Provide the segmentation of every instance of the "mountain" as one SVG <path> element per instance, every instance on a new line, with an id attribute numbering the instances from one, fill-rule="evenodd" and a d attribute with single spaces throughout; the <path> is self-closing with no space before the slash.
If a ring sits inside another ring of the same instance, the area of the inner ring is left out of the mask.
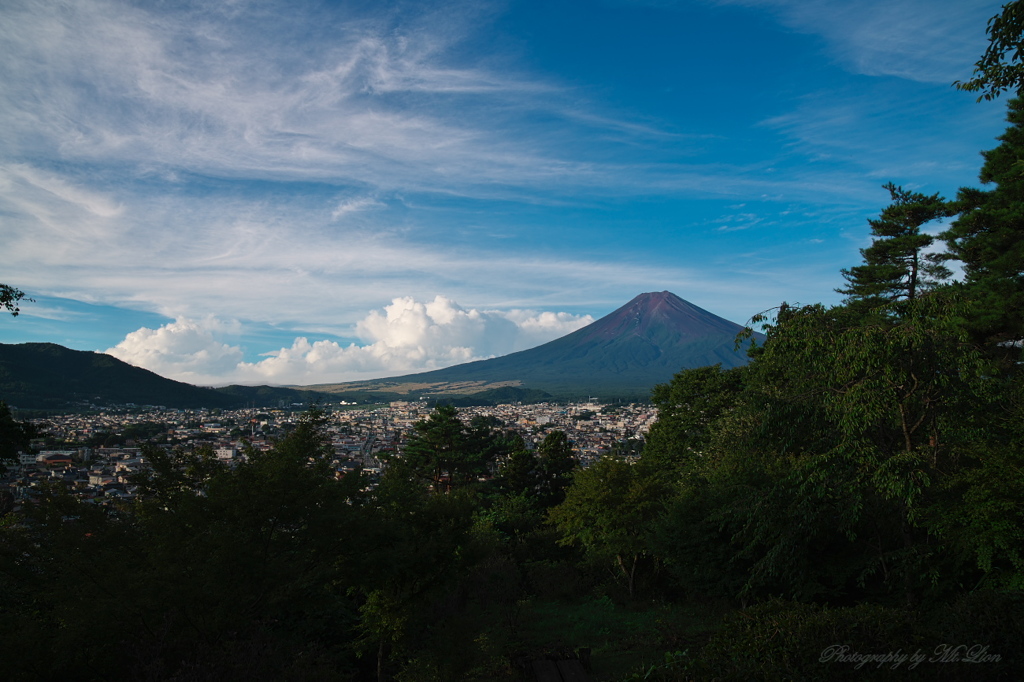
<path id="1" fill-rule="evenodd" d="M 229 386 L 215 389 L 199 387 L 165 378 L 150 371 L 130 365 L 109 355 L 95 352 L 73 350 L 53 343 L 24 343 L 20 344 L 0 344 L 0 399 L 17 408 L 61 411 L 79 409 L 88 404 L 103 406 L 117 404 L 160 405 L 172 408 L 210 408 L 233 409 L 253 405 L 257 407 L 276 407 L 280 405 L 305 404 L 321 399 L 330 400 L 336 397 L 309 390 L 264 386 Z"/>
<path id="2" fill-rule="evenodd" d="M 95 352 L 72 350 L 53 343 L 23 343 L 19 344 L 0 344 L 0 398 L 17 407 L 29 409 L 66 409 L 86 403 L 105 404 L 136 403 L 186 408 L 197 407 L 230 407 L 235 400 L 216 391 L 164 378 L 150 371 L 127 364 L 111 356 Z"/>
<path id="3" fill-rule="evenodd" d="M 721 363 L 726 369 L 742 365 L 748 361 L 744 347 L 736 351 L 736 337 L 744 328 L 700 308 L 667 291 L 641 294 L 619 309 L 583 328 L 541 346 L 500 357 L 458 365 L 449 368 L 377 381 L 330 386 L 313 386 L 309 388 L 333 392 L 361 389 L 413 386 L 422 391 L 459 393 L 500 386 L 519 386 L 548 392 L 558 397 L 578 397 L 586 395 L 609 398 L 648 398 L 653 385 L 668 382 L 679 370 Z"/>

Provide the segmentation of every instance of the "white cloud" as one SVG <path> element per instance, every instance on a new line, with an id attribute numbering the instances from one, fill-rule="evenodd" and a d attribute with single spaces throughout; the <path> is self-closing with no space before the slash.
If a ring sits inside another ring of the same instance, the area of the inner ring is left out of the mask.
<path id="1" fill-rule="evenodd" d="M 723 216 L 714 221 L 722 224 L 714 229 L 719 232 L 729 232 L 749 229 L 763 222 L 763 217 L 753 213 L 742 213 Z"/>
<path id="2" fill-rule="evenodd" d="M 270 3 L 256 11 L 223 14 L 207 9 L 148 10 L 112 0 L 81 0 L 61 5 L 15 1 L 0 16 L 0 43 L 5 45 L 0 94 L 0 141 L 15 154 L 84 163 L 118 163 L 171 174 L 177 169 L 219 176 L 282 179 L 344 180 L 390 188 L 422 185 L 448 188 L 454 183 L 486 183 L 528 176 L 534 168 L 551 165 L 517 141 L 508 143 L 490 131 L 513 112 L 553 108 L 549 87 L 500 70 L 475 65 L 451 66 L 448 52 L 473 29 L 471 17 L 480 12 L 471 2 L 438 14 L 406 7 L 397 23 L 386 8 L 354 17 L 342 7 L 329 10 Z M 481 96 L 507 99 L 502 109 L 489 108 L 485 119 L 479 113 Z"/>
<path id="3" fill-rule="evenodd" d="M 506 313 L 507 318 L 517 325 L 521 340 L 518 345 L 528 348 L 572 332 L 593 321 L 590 315 L 581 317 L 567 313 L 542 312 L 538 314 L 531 310 L 513 310 Z"/>
<path id="4" fill-rule="evenodd" d="M 192 383 L 209 383 L 214 377 L 232 373 L 244 357 L 241 349 L 218 341 L 213 333 L 224 327 L 218 321 L 209 319 L 202 322 L 184 319 L 180 319 L 154 330 L 144 327 L 128 334 L 122 342 L 104 352 L 133 365 L 145 368 L 167 377 Z"/>
<path id="5" fill-rule="evenodd" d="M 305 385 L 385 377 L 434 369 L 522 350 L 561 336 L 594 321 L 588 316 L 524 310 L 484 311 L 463 308 L 448 298 L 437 296 L 432 301 L 419 302 L 410 297 L 397 298 L 381 311 L 372 311 L 356 327 L 365 344 L 344 346 L 332 340 L 309 341 L 306 337 L 296 338 L 290 347 L 263 353 L 264 359 L 245 363 L 241 348 L 223 343 L 217 336 L 238 330 L 212 318 L 202 321 L 180 319 L 156 329 L 143 328 L 127 335 L 124 341 L 106 352 L 125 361 L 175 379 L 201 384 L 260 383 Z"/>
<path id="6" fill-rule="evenodd" d="M 12 164 L 2 169 L 4 185 L 20 182 L 26 184 L 30 189 L 58 200 L 64 204 L 101 218 L 115 218 L 123 212 L 123 205 L 115 202 L 108 196 L 74 185 L 58 175 L 42 171 L 25 164 Z"/>
<path id="7" fill-rule="evenodd" d="M 88 319 L 88 314 L 78 311 L 69 310 L 60 306 L 52 306 L 33 304 L 22 308 L 20 314 L 30 318 L 37 318 L 56 321 L 72 321 L 81 323 Z"/>
<path id="8" fill-rule="evenodd" d="M 796 0 L 710 0 L 714 3 L 764 7 L 773 12 L 783 24 L 797 31 L 819 35 L 825 39 L 828 52 L 841 64 L 853 72 L 871 76 L 892 76 L 921 82 L 948 83 L 969 74 L 971 65 L 979 58 L 986 45 L 985 26 L 988 19 L 1000 11 L 1000 0 Z M 965 26 L 974 27 L 974 31 L 964 31 Z"/>
<path id="9" fill-rule="evenodd" d="M 331 213 L 332 220 L 337 220 L 348 214 L 358 212 L 384 207 L 383 203 L 368 197 L 342 200 Z"/>
<path id="10" fill-rule="evenodd" d="M 13 257 L 7 268 L 33 265 L 38 263 L 62 264 L 76 259 L 78 249 L 113 243 L 119 239 L 126 211 L 124 206 L 106 193 L 88 189 L 84 183 L 78 183 L 28 164 L 14 163 L 0 166 L 0 208 L 6 216 L 1 232 L 4 236 L 4 257 Z"/>

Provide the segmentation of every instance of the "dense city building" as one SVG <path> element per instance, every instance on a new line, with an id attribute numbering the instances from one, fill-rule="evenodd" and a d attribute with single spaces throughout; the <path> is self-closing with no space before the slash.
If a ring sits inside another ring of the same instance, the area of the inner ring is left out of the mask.
<path id="1" fill-rule="evenodd" d="M 48 485 L 60 483 L 80 497 L 103 505 L 134 497 L 131 475 L 149 467 L 140 446 L 145 442 L 164 448 L 209 446 L 217 459 L 230 464 L 254 450 L 265 450 L 294 427 L 303 413 L 297 409 L 173 410 L 132 406 L 90 414 L 66 414 L 31 420 L 39 434 L 30 452 L 22 452 L 18 461 L 9 464 L 0 484 L 7 492 L 8 505 L 18 506 Z M 515 404 L 460 408 L 458 417 L 467 423 L 479 416 L 490 418 L 500 429 L 517 433 L 529 449 L 535 449 L 550 431 L 565 432 L 582 467 L 613 451 L 634 452 L 658 414 L 651 405 L 585 403 Z M 433 407 L 424 401 L 402 402 L 365 409 L 342 409 L 331 413 L 328 425 L 335 456 L 332 465 L 339 476 L 356 469 L 377 475 L 391 456 L 400 456 L 415 423 L 428 417 Z"/>

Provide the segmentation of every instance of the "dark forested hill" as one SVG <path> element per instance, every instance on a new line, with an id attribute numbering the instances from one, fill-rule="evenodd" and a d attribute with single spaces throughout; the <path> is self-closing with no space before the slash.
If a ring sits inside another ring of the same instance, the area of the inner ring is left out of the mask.
<path id="1" fill-rule="evenodd" d="M 17 407 L 29 409 L 64 409 L 85 403 L 110 404 L 136 403 L 185 408 L 200 407 L 229 407 L 240 401 L 209 388 L 202 388 L 164 378 L 148 370 L 132 366 L 106 354 L 74 350 L 52 343 L 24 343 L 20 344 L 0 344 L 0 398 Z"/>
<path id="2" fill-rule="evenodd" d="M 12 406 L 24 409 L 77 410 L 89 404 L 104 405 L 133 403 L 137 405 L 159 405 L 174 408 L 212 408 L 271 407 L 305 405 L 318 401 L 330 402 L 340 397 L 298 387 L 250 386 L 231 385 L 217 388 L 200 387 L 165 378 L 151 371 L 130 365 L 112 356 L 95 352 L 74 350 L 52 343 L 26 343 L 22 344 L 0 344 L 0 398 Z M 348 399 L 363 402 L 397 399 L 404 396 L 363 392 L 352 394 Z"/>

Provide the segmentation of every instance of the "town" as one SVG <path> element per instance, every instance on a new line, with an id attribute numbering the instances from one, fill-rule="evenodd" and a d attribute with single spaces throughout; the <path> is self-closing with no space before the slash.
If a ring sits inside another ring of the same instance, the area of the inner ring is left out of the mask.
<path id="1" fill-rule="evenodd" d="M 248 447 L 265 451 L 295 427 L 305 410 L 301 405 L 272 409 L 250 408 L 238 410 L 186 410 L 128 405 L 87 414 L 70 414 L 30 420 L 38 433 L 30 451 L 19 453 L 19 462 L 11 463 L 0 477 L 0 512 L 9 511 L 38 495 L 48 485 L 60 483 L 75 496 L 105 505 L 135 499 L 135 488 L 129 477 L 149 467 L 140 445 L 149 442 L 165 448 L 210 446 L 218 459 L 227 463 L 239 461 Z M 658 417 L 653 405 L 585 403 L 542 403 L 459 408 L 459 418 L 467 423 L 475 417 L 488 417 L 497 428 L 519 434 L 528 448 L 534 450 L 549 432 L 557 430 L 565 432 L 582 467 L 611 452 L 638 453 L 645 434 Z M 390 455 L 400 455 L 415 423 L 428 417 L 432 409 L 430 403 L 405 401 L 370 407 L 346 406 L 329 411 L 328 429 L 334 452 L 332 466 L 338 477 L 357 469 L 372 475 L 379 474 Z"/>

